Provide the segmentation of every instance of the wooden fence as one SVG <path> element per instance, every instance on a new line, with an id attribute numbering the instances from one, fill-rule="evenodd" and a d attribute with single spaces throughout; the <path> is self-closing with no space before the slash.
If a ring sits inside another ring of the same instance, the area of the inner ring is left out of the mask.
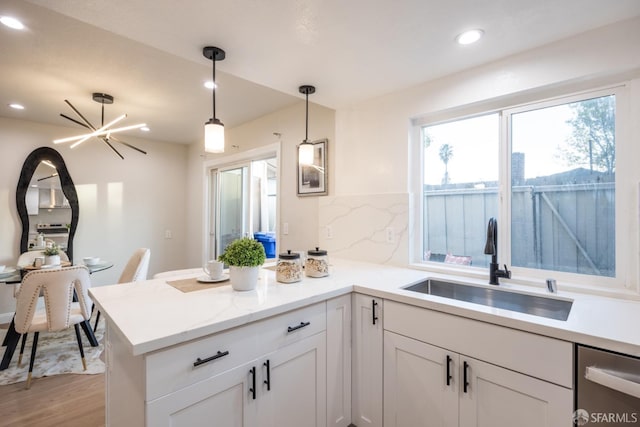
<path id="1" fill-rule="evenodd" d="M 615 273 L 615 188 L 613 183 L 591 183 L 589 184 L 529 186 L 513 187 L 511 237 L 513 266 L 614 277 Z M 491 257 L 483 253 L 486 237 L 487 224 L 490 217 L 498 217 L 497 188 L 476 189 L 429 190 L 424 192 L 424 252 L 434 254 L 431 259 L 439 259 L 437 254 L 451 254 L 471 257 L 473 266 L 488 266 Z M 498 224 L 498 231 L 508 230 L 508 225 Z"/>

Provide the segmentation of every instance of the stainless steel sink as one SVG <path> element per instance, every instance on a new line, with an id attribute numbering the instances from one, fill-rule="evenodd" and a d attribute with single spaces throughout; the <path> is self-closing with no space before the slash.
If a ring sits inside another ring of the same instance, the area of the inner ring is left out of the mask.
<path id="1" fill-rule="evenodd" d="M 569 315 L 573 301 L 521 293 L 491 287 L 491 288 L 433 279 L 427 279 L 421 282 L 405 287 L 406 290 L 488 306 L 508 310 L 559 320 L 566 321 Z"/>

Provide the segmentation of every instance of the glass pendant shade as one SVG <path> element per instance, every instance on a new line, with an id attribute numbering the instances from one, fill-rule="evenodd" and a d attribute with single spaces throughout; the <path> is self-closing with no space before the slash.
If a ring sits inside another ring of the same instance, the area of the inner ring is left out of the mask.
<path id="1" fill-rule="evenodd" d="M 218 119 L 212 118 L 205 125 L 205 152 L 212 153 L 224 153 L 224 126 Z"/>
<path id="2" fill-rule="evenodd" d="M 300 165 L 312 165 L 314 160 L 314 148 L 313 144 L 305 140 L 299 146 L 298 156 L 298 161 Z"/>

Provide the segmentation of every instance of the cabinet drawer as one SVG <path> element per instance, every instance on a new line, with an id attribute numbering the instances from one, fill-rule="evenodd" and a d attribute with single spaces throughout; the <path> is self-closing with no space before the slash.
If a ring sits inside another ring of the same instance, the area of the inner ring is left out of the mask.
<path id="1" fill-rule="evenodd" d="M 286 345 L 325 330 L 326 326 L 326 304 L 323 302 L 279 315 L 243 326 L 171 347 L 151 354 L 146 357 L 146 398 L 147 402 L 233 368 Z M 194 366 L 199 357 L 203 363 Z"/>
<path id="2" fill-rule="evenodd" d="M 413 306 L 384 300 L 384 329 L 494 364 L 572 389 L 573 379 L 573 346 L 569 342 L 439 312 Z"/>

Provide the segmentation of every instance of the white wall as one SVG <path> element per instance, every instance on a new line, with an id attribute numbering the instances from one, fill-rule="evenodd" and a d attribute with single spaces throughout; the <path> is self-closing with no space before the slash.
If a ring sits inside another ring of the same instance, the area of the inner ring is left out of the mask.
<path id="1" fill-rule="evenodd" d="M 131 254 L 138 247 L 151 247 L 150 274 L 179 267 L 185 264 L 186 250 L 186 224 L 183 207 L 186 202 L 187 146 L 126 137 L 127 141 L 148 152 L 146 156 L 123 146 L 121 152 L 126 157 L 122 161 L 106 145 L 95 140 L 87 142 L 72 150 L 66 145 L 55 145 L 50 142 L 56 137 L 68 136 L 73 129 L 0 117 L 0 264 L 14 265 L 18 257 L 21 227 L 15 204 L 15 192 L 22 165 L 29 153 L 40 146 L 50 146 L 60 152 L 77 189 L 79 200 L 79 222 L 74 241 L 74 259 L 77 263 L 85 256 L 99 256 L 115 263 L 114 268 L 92 275 L 93 286 L 115 283 Z M 0 287 L 0 314 L 12 310 L 13 298 L 8 285 Z M 165 239 L 166 229 L 172 232 L 173 239 Z"/>
<path id="2" fill-rule="evenodd" d="M 278 196 L 280 207 L 277 229 L 280 237 L 277 243 L 279 251 L 290 250 L 307 250 L 319 245 L 318 206 L 319 197 L 300 197 L 296 196 L 297 162 L 297 146 L 305 137 L 305 105 L 302 101 L 296 105 L 268 115 L 234 128 L 226 130 L 225 153 L 218 155 L 208 154 L 204 157 L 202 141 L 191 146 L 189 151 L 188 228 L 189 241 L 188 258 L 193 267 L 195 259 L 201 260 L 203 252 L 202 242 L 204 238 L 203 222 L 205 170 L 204 162 L 223 161 L 225 157 L 235 157 L 244 152 L 263 146 L 280 142 L 281 149 L 280 185 Z M 309 107 L 309 140 L 328 139 L 328 179 L 329 195 L 334 191 L 333 165 L 335 161 L 336 145 L 334 129 L 334 111 L 310 102 Z M 282 225 L 285 221 L 289 226 L 289 235 L 281 234 Z M 280 137 L 273 134 L 279 133 Z"/>

